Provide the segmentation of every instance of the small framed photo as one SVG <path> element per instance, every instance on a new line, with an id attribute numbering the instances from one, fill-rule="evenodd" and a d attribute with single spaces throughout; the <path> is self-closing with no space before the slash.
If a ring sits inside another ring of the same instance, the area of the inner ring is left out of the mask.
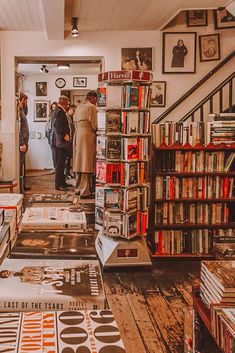
<path id="1" fill-rule="evenodd" d="M 36 82 L 36 96 L 47 96 L 47 82 Z"/>
<path id="2" fill-rule="evenodd" d="M 195 73 L 196 67 L 196 32 L 163 32 L 163 59 L 162 61 L 163 65 L 162 69 L 163 73 Z"/>
<path id="3" fill-rule="evenodd" d="M 190 11 L 186 11 L 187 21 L 187 26 L 190 27 L 205 26 L 209 25 L 208 24 L 207 10 L 188 10 Z"/>
<path id="4" fill-rule="evenodd" d="M 85 77 L 74 77 L 73 80 L 73 87 L 87 87 L 87 78 Z"/>
<path id="5" fill-rule="evenodd" d="M 34 101 L 34 121 L 37 122 L 42 122 L 47 121 L 48 115 L 49 117 L 49 112 L 50 102 L 48 101 L 40 100 L 42 101 L 36 100 L 38 101 Z"/>
<path id="6" fill-rule="evenodd" d="M 209 35 L 203 35 L 199 36 L 199 42 L 200 60 L 201 62 L 208 61 L 219 60 L 220 58 L 220 38 L 219 34 L 211 34 Z"/>
<path id="7" fill-rule="evenodd" d="M 151 94 L 150 107 L 165 107 L 166 103 L 166 81 L 153 81 L 151 88 Z"/>
<path id="8" fill-rule="evenodd" d="M 152 64 L 153 60 L 152 53 L 152 48 L 122 48 L 121 51 L 121 70 L 142 70 L 144 71 L 149 70 L 153 70 Z"/>
<path id="9" fill-rule="evenodd" d="M 214 19 L 215 29 L 220 29 L 235 28 L 235 18 L 230 12 L 225 9 L 221 10 L 215 10 L 214 13 Z"/>

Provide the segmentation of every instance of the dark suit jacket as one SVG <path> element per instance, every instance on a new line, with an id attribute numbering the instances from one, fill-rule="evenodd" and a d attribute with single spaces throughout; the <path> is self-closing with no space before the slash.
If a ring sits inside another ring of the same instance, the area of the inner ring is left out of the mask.
<path id="1" fill-rule="evenodd" d="M 53 146 L 60 148 L 65 148 L 65 149 L 69 148 L 69 146 L 70 142 L 65 142 L 64 138 L 66 134 L 70 135 L 70 131 L 67 117 L 65 112 L 59 105 L 53 112 L 51 117 L 52 121 L 52 132 L 53 136 L 52 140 Z"/>

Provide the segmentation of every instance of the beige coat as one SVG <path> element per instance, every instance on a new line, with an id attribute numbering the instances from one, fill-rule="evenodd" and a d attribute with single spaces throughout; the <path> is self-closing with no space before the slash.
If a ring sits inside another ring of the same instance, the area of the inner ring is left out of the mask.
<path id="1" fill-rule="evenodd" d="M 78 106 L 76 110 L 73 118 L 75 127 L 75 132 L 73 142 L 73 170 L 76 172 L 91 173 L 95 173 L 96 155 L 96 141 L 97 119 L 97 111 L 95 106 L 88 101 L 86 101 Z"/>

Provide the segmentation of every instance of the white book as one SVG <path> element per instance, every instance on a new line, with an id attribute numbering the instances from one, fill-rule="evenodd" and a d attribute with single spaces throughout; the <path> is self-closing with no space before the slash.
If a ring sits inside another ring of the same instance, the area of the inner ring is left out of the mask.
<path id="1" fill-rule="evenodd" d="M 35 230 L 35 229 L 42 230 L 46 230 L 69 229 L 67 230 L 74 229 L 86 229 L 86 217 L 84 212 L 71 212 L 69 208 L 63 207 L 32 207 L 30 208 L 26 208 L 20 225 L 22 230 L 30 230 L 28 229 Z"/>

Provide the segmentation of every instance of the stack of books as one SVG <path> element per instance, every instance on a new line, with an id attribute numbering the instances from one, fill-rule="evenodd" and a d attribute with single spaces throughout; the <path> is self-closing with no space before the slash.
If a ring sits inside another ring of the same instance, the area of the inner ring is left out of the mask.
<path id="1" fill-rule="evenodd" d="M 234 351 L 235 343 L 235 307 L 233 306 L 214 305 L 211 310 L 212 332 L 215 338 L 217 343 L 221 348 L 224 353 L 229 353 Z"/>
<path id="2" fill-rule="evenodd" d="M 1 225 L 0 228 L 0 265 L 4 259 L 9 255 L 11 246 L 10 230 L 9 225 Z"/>
<path id="3" fill-rule="evenodd" d="M 18 224 L 20 221 L 22 217 L 23 213 L 23 196 L 22 194 L 8 193 L 0 193 L 0 208 L 5 209 L 14 209 L 16 212 L 16 223 Z"/>

